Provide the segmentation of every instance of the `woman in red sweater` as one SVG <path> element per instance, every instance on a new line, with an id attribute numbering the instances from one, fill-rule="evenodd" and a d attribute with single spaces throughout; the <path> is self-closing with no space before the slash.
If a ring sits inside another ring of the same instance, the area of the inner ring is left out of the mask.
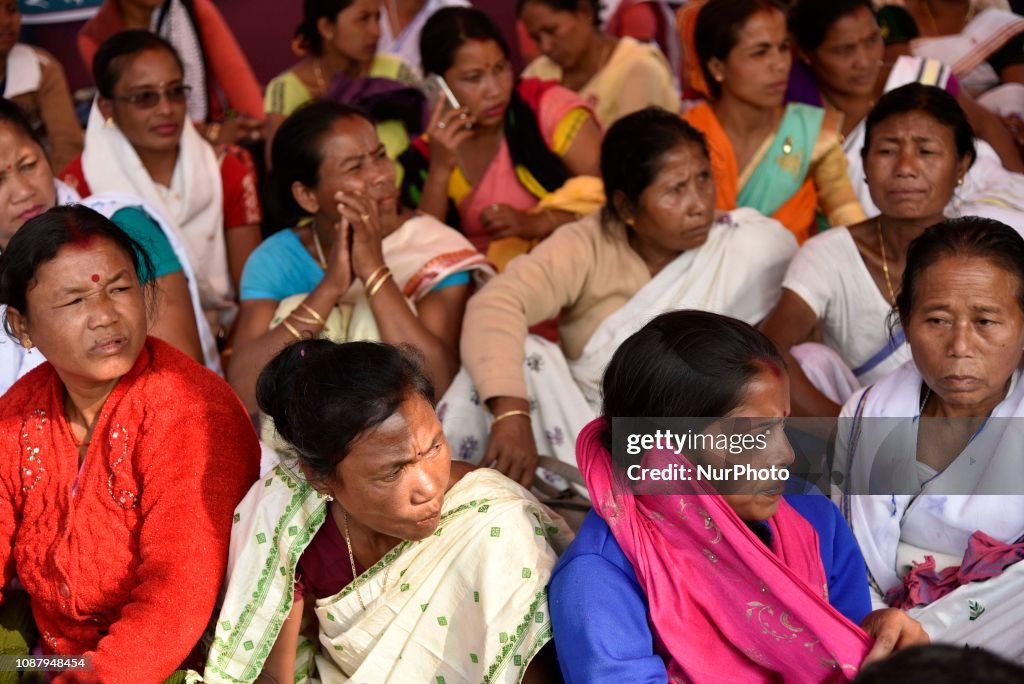
<path id="1" fill-rule="evenodd" d="M 130 237 L 99 214 L 81 206 L 55 208 L 30 221 L 15 234 L 0 257 L 0 303 L 7 305 L 4 327 L 26 349 L 36 348 L 49 360 L 11 387 L 0 407 L 0 557 L 4 575 L 2 599 L 10 598 L 14 573 L 27 592 L 44 654 L 91 655 L 91 673 L 66 674 L 56 681 L 161 682 L 199 654 L 192 654 L 211 616 L 225 570 L 234 508 L 258 475 L 259 445 L 242 405 L 223 380 L 162 341 L 147 336 L 147 256 Z"/>

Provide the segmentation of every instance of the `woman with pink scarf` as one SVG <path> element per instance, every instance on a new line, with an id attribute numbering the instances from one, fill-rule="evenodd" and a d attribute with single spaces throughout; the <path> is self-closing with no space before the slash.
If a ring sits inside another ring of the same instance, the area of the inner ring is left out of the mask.
<path id="1" fill-rule="evenodd" d="M 795 458 L 782 428 L 789 413 L 789 382 L 784 363 L 771 342 L 748 324 L 722 316 L 698 311 L 675 311 L 657 317 L 618 348 L 603 378 L 604 415 L 588 425 L 577 438 L 577 459 L 594 507 L 555 571 L 549 590 L 552 622 L 562 670 L 567 682 L 660 682 L 813 683 L 850 681 L 862 665 L 905 647 L 927 642 L 927 634 L 900 610 L 870 611 L 864 559 L 837 508 L 824 495 L 783 495 L 783 476 L 715 489 L 698 474 L 698 467 L 726 467 L 741 463 L 784 471 Z M 698 434 L 734 438 L 741 433 L 759 446 L 747 451 L 754 459 L 732 456 L 728 463 L 712 450 L 652 450 L 629 456 L 630 436 L 612 433 L 613 417 L 709 417 L 687 421 Z M 671 481 L 639 480 L 640 474 L 669 467 L 692 476 Z"/>

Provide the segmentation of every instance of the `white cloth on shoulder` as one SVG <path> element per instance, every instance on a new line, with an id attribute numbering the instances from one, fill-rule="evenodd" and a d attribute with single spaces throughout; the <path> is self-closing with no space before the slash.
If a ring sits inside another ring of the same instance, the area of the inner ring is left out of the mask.
<path id="1" fill-rule="evenodd" d="M 854 394 L 840 414 L 834 469 L 843 476 L 845 491 L 834 495 L 849 522 L 865 558 L 873 588 L 873 602 L 878 606 L 884 593 L 903 583 L 897 563 L 901 543 L 962 558 L 972 534 L 979 530 L 1005 543 L 1015 543 L 1024 536 L 1024 479 L 1020 456 L 1024 435 L 1024 387 L 1015 371 L 1006 398 L 998 404 L 967 446 L 947 468 L 921 486 L 917 470 L 917 447 L 923 380 L 912 360 L 873 386 Z M 1024 563 L 1018 563 L 994 579 L 968 584 L 928 605 L 910 609 L 910 615 L 922 621 L 933 641 L 980 645 L 1018 660 L 1024 657 L 1024 644 L 1018 630 L 1007 629 L 1009 608 L 1018 616 L 1024 583 Z"/>
<path id="2" fill-rule="evenodd" d="M 792 260 L 782 286 L 800 297 L 816 315 L 821 326 L 825 345 L 834 350 L 862 384 L 868 384 L 882 378 L 910 358 L 910 353 L 897 330 L 894 341 L 890 337 L 887 320 L 892 307 L 879 290 L 865 264 L 847 227 L 835 227 L 808 240 Z"/>
<path id="3" fill-rule="evenodd" d="M 783 274 L 796 249 L 795 239 L 780 223 L 749 208 L 740 208 L 725 214 L 715 222 L 704 245 L 681 254 L 638 291 L 627 304 L 603 321 L 588 341 L 579 359 L 569 362 L 559 347 L 534 335 L 527 336 L 523 371 L 527 382 L 533 430 L 539 452 L 575 466 L 575 439 L 580 430 L 597 415 L 601 403 L 600 385 L 605 368 L 622 342 L 658 315 L 676 309 L 695 309 L 729 315 L 755 325 L 766 317 L 778 299 Z M 438 412 L 456 458 L 479 463 L 486 449 L 492 417 L 482 404 L 468 371 L 463 367 L 439 404 Z M 560 478 L 552 478 L 552 484 L 562 485 Z"/>

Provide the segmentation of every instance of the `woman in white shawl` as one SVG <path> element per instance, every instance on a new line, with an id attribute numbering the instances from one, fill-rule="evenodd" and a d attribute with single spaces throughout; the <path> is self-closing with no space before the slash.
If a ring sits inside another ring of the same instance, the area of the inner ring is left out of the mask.
<path id="1" fill-rule="evenodd" d="M 191 267 L 173 232 L 157 212 L 136 197 L 113 194 L 91 196 L 84 204 L 104 214 L 146 248 L 154 267 L 159 297 L 153 309 L 154 316 L 149 331 L 216 371 L 221 369 L 215 341 L 202 315 Z M 0 172 L 0 252 L 6 247 L 8 241 L 26 221 L 54 206 L 81 202 L 81 198 L 66 185 L 55 179 L 40 144 L 16 104 L 0 98 L 0 168 L 7 170 Z M 12 339 L 0 333 L 0 395 L 15 381 L 44 360 L 38 351 L 22 348 Z"/>
<path id="2" fill-rule="evenodd" d="M 904 608 L 923 625 L 933 641 L 982 646 L 1018 660 L 1024 659 L 1019 619 L 1024 576 L 1024 500 L 1024 475 L 1020 460 L 1024 431 L 1024 384 L 1019 381 L 1024 334 L 1024 239 L 1012 228 L 988 219 L 970 217 L 948 220 L 930 228 L 911 244 L 896 308 L 914 360 L 851 398 L 842 409 L 833 482 L 842 483 L 841 505 L 864 554 L 872 583 L 874 603 Z"/>
<path id="3" fill-rule="evenodd" d="M 409 351 L 380 343 L 307 340 L 291 345 L 275 357 L 260 375 L 257 393 L 261 409 L 272 418 L 296 455 L 256 483 L 236 511 L 225 594 L 204 676 L 207 683 L 291 682 L 491 682 L 498 684 L 545 681 L 558 670 L 548 647 L 552 632 L 546 589 L 553 567 L 571 536 L 564 523 L 521 487 L 496 472 L 451 462 L 449 447 L 432 406 L 434 392 L 427 375 Z"/>
<path id="4" fill-rule="evenodd" d="M 212 328 L 221 335 L 230 330 L 237 312 L 237 288 L 246 259 L 260 241 L 261 216 L 254 174 L 225 147 L 216 151 L 200 136 L 186 115 L 190 89 L 183 79 L 182 62 L 172 46 L 164 39 L 143 29 L 117 33 L 101 45 L 92 66 L 98 94 L 90 115 L 84 152 L 60 176 L 84 197 L 94 193 L 115 192 L 135 194 L 169 220 L 194 269 L 202 305 Z"/>
<path id="5" fill-rule="evenodd" d="M 778 296 L 782 275 L 797 246 L 794 237 L 780 224 L 746 207 L 716 216 L 714 183 L 703 136 L 679 117 L 654 107 L 625 116 L 609 129 L 601 149 L 601 164 L 607 203 L 603 212 L 564 226 L 528 255 L 517 258 L 469 302 L 461 345 L 464 367 L 438 407 L 457 458 L 490 464 L 524 484 L 532 482 L 539 451 L 575 466 L 575 439 L 580 429 L 596 416 L 600 405 L 599 386 L 604 369 L 618 345 L 647 321 L 665 311 L 682 308 L 712 311 L 756 323 L 767 315 Z M 528 327 L 559 315 L 560 346 L 528 333 Z"/>

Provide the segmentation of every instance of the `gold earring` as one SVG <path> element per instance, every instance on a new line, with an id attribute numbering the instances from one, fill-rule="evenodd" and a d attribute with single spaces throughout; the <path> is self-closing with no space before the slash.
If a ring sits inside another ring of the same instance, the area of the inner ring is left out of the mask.
<path id="1" fill-rule="evenodd" d="M 108 117 L 105 121 L 104 126 L 104 127 L 108 129 L 112 129 L 116 126 L 112 117 Z"/>
<path id="2" fill-rule="evenodd" d="M 635 223 L 635 219 L 631 217 L 626 219 L 624 221 L 627 226 L 634 227 Z"/>
<path id="3" fill-rule="evenodd" d="M 958 179 L 957 184 L 958 186 L 962 186 L 964 182 L 964 178 L 962 177 Z"/>
<path id="4" fill-rule="evenodd" d="M 26 337 L 20 341 L 22 345 L 26 350 L 32 349 L 34 345 L 32 343 L 30 337 Z"/>

